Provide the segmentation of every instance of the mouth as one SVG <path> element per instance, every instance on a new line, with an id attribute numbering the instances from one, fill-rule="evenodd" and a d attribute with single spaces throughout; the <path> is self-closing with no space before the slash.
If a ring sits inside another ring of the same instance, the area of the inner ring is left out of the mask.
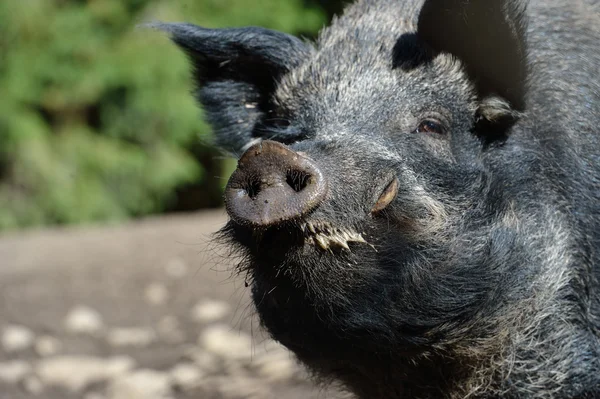
<path id="1" fill-rule="evenodd" d="M 330 251 L 335 248 L 342 249 L 350 251 L 349 243 L 359 243 L 368 244 L 368 243 L 361 234 L 349 228 L 343 227 L 337 227 L 327 222 L 319 221 L 304 222 L 300 227 L 304 235 L 305 242 L 323 250 Z"/>
<path id="2" fill-rule="evenodd" d="M 318 220 L 301 223 L 300 228 L 304 236 L 304 242 L 326 251 L 330 251 L 334 248 L 343 249 L 350 251 L 349 243 L 360 243 L 369 245 L 374 249 L 376 248 L 367 242 L 361 233 L 347 227 L 337 227 L 328 222 Z M 394 176 L 384 189 L 371 211 L 372 214 L 376 214 L 384 210 L 396 197 L 398 193 L 398 179 Z"/>

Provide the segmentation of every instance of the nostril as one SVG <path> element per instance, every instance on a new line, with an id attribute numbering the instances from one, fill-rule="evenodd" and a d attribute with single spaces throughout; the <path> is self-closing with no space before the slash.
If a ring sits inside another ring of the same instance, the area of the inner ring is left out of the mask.
<path id="1" fill-rule="evenodd" d="M 304 171 L 296 170 L 291 170 L 287 172 L 286 179 L 287 184 L 291 187 L 297 192 L 304 190 L 309 183 L 312 176 Z"/>
<path id="2" fill-rule="evenodd" d="M 261 190 L 261 185 L 260 181 L 256 180 L 252 181 L 250 181 L 248 185 L 244 188 L 250 198 L 252 199 L 256 199 Z"/>

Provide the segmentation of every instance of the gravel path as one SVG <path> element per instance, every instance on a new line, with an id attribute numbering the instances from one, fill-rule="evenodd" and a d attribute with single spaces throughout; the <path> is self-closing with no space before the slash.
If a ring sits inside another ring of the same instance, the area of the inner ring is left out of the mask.
<path id="1" fill-rule="evenodd" d="M 224 211 L 216 211 L 149 219 L 121 226 L 73 228 L 31 231 L 0 236 L 0 399 L 73 399 L 150 399 L 287 398 L 292 399 L 331 398 L 340 396 L 311 386 L 305 374 L 286 350 L 266 337 L 258 327 L 242 279 L 230 279 L 230 262 L 209 243 L 210 235 L 225 222 Z"/>

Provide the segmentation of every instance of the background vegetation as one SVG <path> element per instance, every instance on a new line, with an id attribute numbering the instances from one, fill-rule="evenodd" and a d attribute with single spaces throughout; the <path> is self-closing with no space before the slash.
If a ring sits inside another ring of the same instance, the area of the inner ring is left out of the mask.
<path id="1" fill-rule="evenodd" d="M 0 230 L 40 225 L 120 220 L 155 213 L 196 209 L 221 205 L 221 190 L 228 176 L 225 160 L 210 146 L 210 130 L 202 121 L 200 111 L 189 93 L 191 86 L 189 70 L 185 57 L 161 33 L 135 28 L 138 23 L 154 20 L 191 22 L 209 27 L 257 25 L 310 37 L 315 35 L 333 13 L 339 11 L 342 1 L 316 0 L 37 0 L 22 1 L 0 1 Z"/>

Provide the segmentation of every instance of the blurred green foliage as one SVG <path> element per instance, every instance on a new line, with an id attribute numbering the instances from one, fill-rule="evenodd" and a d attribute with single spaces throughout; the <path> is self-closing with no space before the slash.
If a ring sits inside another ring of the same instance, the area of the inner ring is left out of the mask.
<path id="1" fill-rule="evenodd" d="M 211 148 L 209 128 L 201 121 L 201 113 L 190 94 L 191 77 L 185 56 L 159 32 L 135 28 L 137 24 L 154 20 L 191 22 L 209 27 L 256 25 L 311 36 L 326 22 L 325 14 L 319 7 L 307 5 L 301 0 L 191 0 L 187 1 L 131 0 L 0 0 L 0 230 L 36 225 L 118 220 L 168 210 L 203 206 L 201 196 L 220 198 L 219 192 L 226 176 L 216 177 L 222 162 Z"/>

